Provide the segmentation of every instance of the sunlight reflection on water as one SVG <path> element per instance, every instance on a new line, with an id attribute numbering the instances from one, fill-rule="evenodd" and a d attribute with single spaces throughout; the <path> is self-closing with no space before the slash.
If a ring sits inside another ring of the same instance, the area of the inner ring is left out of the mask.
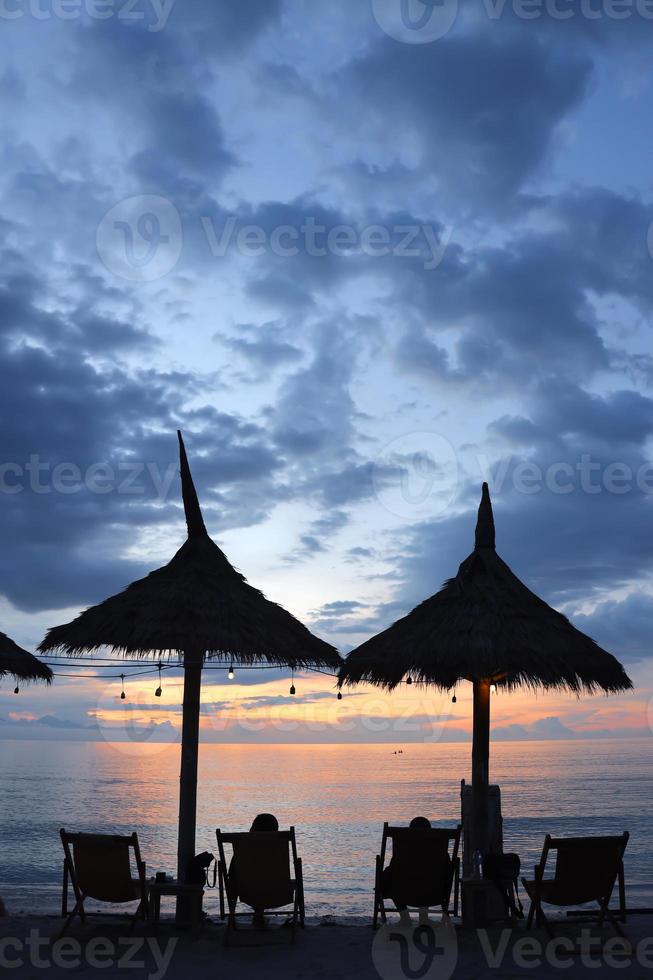
<path id="1" fill-rule="evenodd" d="M 205 745 L 201 747 L 197 850 L 215 850 L 215 829 L 246 829 L 257 811 L 273 811 L 283 825 L 295 824 L 304 862 L 307 908 L 310 913 L 370 914 L 374 864 L 384 820 L 403 822 L 420 813 L 445 826 L 459 820 L 459 779 L 468 775 L 470 750 L 468 744 L 403 744 L 403 755 L 394 755 L 394 745 Z M 52 911 L 58 908 L 61 876 L 60 828 L 127 833 L 137 829 L 149 871 L 175 871 L 179 746 L 116 746 L 100 743 L 33 742 L 1 742 L 0 828 L 2 844 L 0 890 L 13 911 Z M 653 896 L 653 856 L 650 845 L 650 813 L 653 791 L 650 739 L 594 741 L 496 743 L 492 747 L 492 779 L 502 786 L 505 848 L 519 853 L 527 870 L 538 860 L 545 832 L 563 835 L 631 831 L 627 855 L 627 879 L 639 894 Z M 215 909 L 215 893 L 209 893 L 205 907 Z"/>

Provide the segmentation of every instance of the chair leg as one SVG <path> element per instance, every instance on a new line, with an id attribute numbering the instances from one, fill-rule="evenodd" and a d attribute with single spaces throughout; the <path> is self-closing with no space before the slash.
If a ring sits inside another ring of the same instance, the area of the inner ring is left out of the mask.
<path id="1" fill-rule="evenodd" d="M 294 944 L 296 939 L 296 930 L 298 922 L 299 912 L 299 897 L 296 892 L 295 898 L 292 921 L 291 930 L 291 944 Z"/>
<path id="2" fill-rule="evenodd" d="M 236 929 L 236 922 L 235 915 L 234 911 L 230 909 L 227 918 L 227 923 L 225 933 L 224 943 L 225 947 L 230 946 L 231 933 L 232 929 Z"/>
<path id="3" fill-rule="evenodd" d="M 63 938 L 66 934 L 75 917 L 78 915 L 82 924 L 86 924 L 86 918 L 83 907 L 83 899 L 81 898 L 77 900 L 73 909 L 68 916 L 57 937 L 57 939 Z"/>
<path id="4" fill-rule="evenodd" d="M 601 900 L 599 904 L 601 910 L 598 921 L 599 929 L 603 924 L 606 918 L 621 938 L 627 938 L 625 933 L 617 919 L 608 907 L 608 902 L 605 900 Z"/>
<path id="5" fill-rule="evenodd" d="M 529 912 L 526 925 L 528 929 L 532 928 L 534 916 L 537 908 L 538 903 L 535 899 L 533 894 L 529 888 L 526 879 L 522 877 L 522 884 L 530 902 Z"/>
<path id="6" fill-rule="evenodd" d="M 627 919 L 626 910 L 625 878 L 623 862 L 620 865 L 618 877 L 619 901 L 621 916 L 620 915 L 621 922 L 625 924 Z"/>
<path id="7" fill-rule="evenodd" d="M 544 927 L 550 939 L 554 938 L 554 934 L 553 929 L 540 904 L 539 903 L 536 912 L 536 921 L 539 928 Z"/>

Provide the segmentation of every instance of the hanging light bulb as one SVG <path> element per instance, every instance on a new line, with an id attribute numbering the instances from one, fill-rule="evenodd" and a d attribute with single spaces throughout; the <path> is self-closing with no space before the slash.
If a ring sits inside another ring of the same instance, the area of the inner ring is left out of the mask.
<path id="1" fill-rule="evenodd" d="M 19 688 L 20 687 L 16 686 L 13 693 L 15 695 L 19 694 Z"/>
<path id="2" fill-rule="evenodd" d="M 233 663 L 232 663 L 229 669 L 228 674 L 228 678 L 229 680 L 233 680 L 235 676 L 234 667 Z"/>
<path id="3" fill-rule="evenodd" d="M 159 663 L 158 668 L 159 677 L 159 681 L 158 686 L 155 692 L 155 697 L 160 698 L 162 694 L 161 675 L 162 667 L 161 663 Z"/>
<path id="4" fill-rule="evenodd" d="M 294 696 L 296 693 L 296 689 L 294 683 L 294 667 L 292 670 L 292 677 L 290 691 L 289 690 L 290 695 Z"/>
<path id="5" fill-rule="evenodd" d="M 456 704 L 457 702 L 457 697 L 455 692 L 452 698 L 452 704 Z"/>
<path id="6" fill-rule="evenodd" d="M 337 696 L 337 700 L 341 701 L 343 698 L 342 692 L 338 692 Z"/>
<path id="7" fill-rule="evenodd" d="M 407 678 L 407 682 L 406 680 L 407 685 L 412 685 L 413 683 L 412 675 L 411 677 L 410 674 Z"/>
<path id="8" fill-rule="evenodd" d="M 121 700 L 125 700 L 126 699 L 126 695 L 124 689 L 124 674 L 120 675 L 122 684 L 121 697 L 120 695 Z"/>
<path id="9" fill-rule="evenodd" d="M 495 684 L 491 684 L 490 687 L 490 693 L 492 694 L 496 694 L 497 692 L 497 688 Z"/>

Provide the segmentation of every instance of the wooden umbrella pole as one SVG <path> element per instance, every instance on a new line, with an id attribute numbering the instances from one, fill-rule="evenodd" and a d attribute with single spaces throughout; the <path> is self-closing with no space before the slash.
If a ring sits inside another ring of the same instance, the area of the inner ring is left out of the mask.
<path id="1" fill-rule="evenodd" d="M 182 732 L 179 811 L 177 876 L 179 881 L 184 881 L 188 863 L 195 853 L 197 790 L 201 680 L 203 660 L 203 651 L 185 651 L 184 660 L 184 686 Z"/>
<path id="2" fill-rule="evenodd" d="M 487 853 L 489 842 L 489 752 L 490 730 L 490 680 L 480 680 L 473 683 L 473 738 L 472 761 L 472 791 L 473 811 L 472 834 L 472 854 L 478 849 L 483 856 Z"/>

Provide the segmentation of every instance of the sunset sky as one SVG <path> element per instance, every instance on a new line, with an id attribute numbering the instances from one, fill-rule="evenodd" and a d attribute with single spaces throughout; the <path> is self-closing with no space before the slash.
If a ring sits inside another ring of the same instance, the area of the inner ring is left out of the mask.
<path id="1" fill-rule="evenodd" d="M 430 35 L 399 24 L 400 0 L 176 0 L 140 0 L 128 17 L 117 1 L 102 20 L 87 1 L 63 18 L 44 0 L 38 17 L 28 3 L 2 6 L 0 69 L 0 414 L 0 630 L 33 650 L 46 631 L 170 559 L 184 538 L 174 431 L 182 427 L 210 533 L 249 580 L 345 653 L 436 591 L 471 550 L 481 482 L 489 480 L 495 508 L 498 552 L 524 582 L 624 662 L 636 688 L 628 697 L 498 694 L 492 705 L 496 739 L 650 734 L 653 721 L 653 356 L 653 248 L 651 27 L 633 7 L 628 17 L 587 19 L 572 1 L 573 16 L 520 18 L 509 3 L 494 17 L 483 3 L 448 0 Z M 207 741 L 403 741 L 470 738 L 471 690 L 463 684 L 456 702 L 437 692 L 352 690 L 338 703 L 330 676 L 301 674 L 293 698 L 287 673 L 240 670 L 231 682 L 222 668 L 205 673 L 202 737 Z M 0 685 L 0 738 L 176 740 L 180 721 L 181 674 L 164 671 L 162 699 L 156 699 L 157 672 L 127 678 L 123 703 L 119 678 L 57 678 L 51 690 Z"/>

